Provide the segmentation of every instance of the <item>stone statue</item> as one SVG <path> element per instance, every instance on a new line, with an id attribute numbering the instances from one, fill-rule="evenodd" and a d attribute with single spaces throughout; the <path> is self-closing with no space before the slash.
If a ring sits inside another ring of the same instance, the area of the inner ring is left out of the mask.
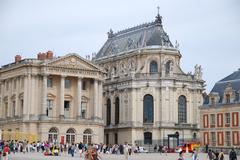
<path id="1" fill-rule="evenodd" d="M 196 64 L 195 66 L 195 70 L 194 75 L 196 79 L 202 79 L 202 70 L 201 65 Z"/>
<path id="2" fill-rule="evenodd" d="M 179 44 L 177 40 L 175 42 L 175 48 L 178 49 L 179 49 Z"/>

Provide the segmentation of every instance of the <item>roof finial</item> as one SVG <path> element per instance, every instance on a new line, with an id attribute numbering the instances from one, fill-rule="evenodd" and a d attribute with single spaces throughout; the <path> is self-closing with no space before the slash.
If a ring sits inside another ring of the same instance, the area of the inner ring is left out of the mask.
<path id="1" fill-rule="evenodd" d="M 159 12 L 160 8 L 161 7 L 157 6 L 158 12 L 158 16 L 159 14 Z"/>
<path id="2" fill-rule="evenodd" d="M 162 18 L 159 13 L 160 8 L 161 7 L 157 6 L 158 13 L 156 17 L 155 22 L 161 25 L 162 25 Z"/>
<path id="3" fill-rule="evenodd" d="M 113 31 L 110 27 L 110 31 L 106 34 L 108 34 L 108 38 L 112 38 L 114 35 Z"/>

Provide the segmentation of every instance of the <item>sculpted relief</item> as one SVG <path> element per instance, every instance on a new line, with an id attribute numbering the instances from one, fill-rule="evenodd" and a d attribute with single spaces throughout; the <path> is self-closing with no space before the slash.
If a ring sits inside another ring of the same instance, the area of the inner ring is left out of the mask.
<path id="1" fill-rule="evenodd" d="M 132 58 L 128 59 L 123 59 L 118 61 L 114 63 L 107 63 L 102 66 L 105 70 L 107 73 L 107 77 L 116 76 L 120 76 L 120 77 L 130 73 L 131 72 L 136 72 L 137 67 L 137 63 L 135 58 Z"/>

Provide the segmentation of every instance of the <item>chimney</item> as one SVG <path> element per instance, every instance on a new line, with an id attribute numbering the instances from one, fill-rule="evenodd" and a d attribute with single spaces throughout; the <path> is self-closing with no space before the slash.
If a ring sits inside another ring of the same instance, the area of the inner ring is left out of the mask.
<path id="1" fill-rule="evenodd" d="M 52 51 L 48 51 L 46 57 L 48 59 L 53 59 L 53 52 Z"/>
<path id="2" fill-rule="evenodd" d="M 46 58 L 46 54 L 44 53 L 39 52 L 37 56 L 37 59 L 40 60 L 45 60 Z"/>
<path id="3" fill-rule="evenodd" d="M 15 58 L 15 63 L 21 61 L 21 56 L 20 55 L 16 55 Z"/>

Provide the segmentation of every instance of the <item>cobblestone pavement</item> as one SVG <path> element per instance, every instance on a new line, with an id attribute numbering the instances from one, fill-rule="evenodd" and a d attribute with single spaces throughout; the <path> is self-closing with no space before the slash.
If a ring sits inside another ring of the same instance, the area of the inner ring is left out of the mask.
<path id="1" fill-rule="evenodd" d="M 39 153 L 28 153 L 24 154 L 22 153 L 18 153 L 16 154 L 12 154 L 10 155 L 9 160 L 84 160 L 77 154 L 76 153 L 75 157 L 71 157 L 70 155 L 64 154 L 61 156 L 44 156 L 43 154 Z M 168 153 L 167 155 L 163 154 L 161 155 L 158 153 L 144 153 L 140 154 L 136 154 L 129 156 L 129 160 L 177 160 L 178 154 L 176 153 Z M 124 160 L 124 156 L 122 155 L 108 155 L 104 154 L 106 155 L 101 155 L 102 159 L 103 160 Z M 207 155 L 202 153 L 200 154 L 199 155 L 199 160 L 207 160 Z M 191 154 L 185 154 L 185 160 L 191 160 L 190 155 Z M 225 160 L 229 160 L 228 157 L 228 155 L 225 155 Z M 240 158 L 239 156 L 238 159 Z"/>

